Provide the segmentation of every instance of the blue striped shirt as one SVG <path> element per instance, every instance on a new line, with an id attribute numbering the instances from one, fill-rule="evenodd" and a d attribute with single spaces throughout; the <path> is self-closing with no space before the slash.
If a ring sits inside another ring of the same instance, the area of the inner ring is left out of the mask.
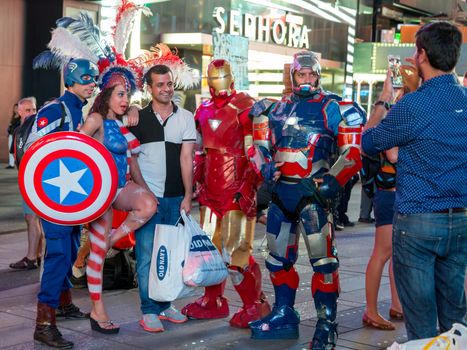
<path id="1" fill-rule="evenodd" d="M 452 74 L 446 74 L 428 80 L 416 91 L 407 95 L 394 105 L 379 125 L 364 132 L 362 140 L 363 151 L 370 155 L 398 146 L 399 150 L 397 169 L 397 179 L 395 207 L 398 212 L 403 214 L 432 212 L 446 209 L 467 207 L 467 88 L 461 86 L 456 76 Z"/>

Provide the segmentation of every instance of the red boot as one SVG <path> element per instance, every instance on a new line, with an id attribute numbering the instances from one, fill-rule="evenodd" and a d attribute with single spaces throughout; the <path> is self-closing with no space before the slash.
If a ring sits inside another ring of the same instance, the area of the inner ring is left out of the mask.
<path id="1" fill-rule="evenodd" d="M 238 293 L 243 303 L 242 308 L 237 311 L 230 321 L 230 326 L 241 328 L 248 328 L 248 323 L 262 318 L 266 316 L 271 312 L 271 308 L 269 304 L 266 300 L 265 296 L 261 289 L 261 272 L 259 266 L 251 256 L 250 259 L 250 264 L 247 270 L 242 272 L 243 278 L 241 282 L 234 286 Z"/>
<path id="2" fill-rule="evenodd" d="M 223 295 L 223 293 L 225 286 L 225 280 L 223 283 L 205 288 L 205 294 L 194 302 L 187 305 L 180 311 L 189 318 L 198 319 L 209 319 L 224 318 L 229 316 L 229 308 L 227 300 Z"/>

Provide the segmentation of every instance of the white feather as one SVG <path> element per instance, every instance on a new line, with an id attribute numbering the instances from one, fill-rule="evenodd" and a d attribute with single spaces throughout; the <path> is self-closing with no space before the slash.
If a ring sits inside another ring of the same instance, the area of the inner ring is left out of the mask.
<path id="1" fill-rule="evenodd" d="M 130 35 L 134 28 L 134 22 L 137 15 L 140 10 L 145 16 L 152 15 L 152 11 L 148 8 L 143 6 L 137 6 L 139 7 L 134 7 L 127 10 L 122 14 L 120 20 L 116 24 L 115 29 L 114 42 L 116 53 L 124 55 L 124 54 Z"/>
<path id="2" fill-rule="evenodd" d="M 60 56 L 63 56 L 75 58 L 84 58 L 96 63 L 98 62 L 98 57 L 81 41 L 74 35 L 64 28 L 58 27 L 52 31 L 52 38 L 48 45 L 52 52 Z"/>
<path id="3" fill-rule="evenodd" d="M 186 90 L 198 85 L 199 81 L 199 72 L 196 70 L 191 68 L 185 64 L 178 64 L 174 69 L 174 76 L 175 84 L 176 88 Z"/>
<path id="4" fill-rule="evenodd" d="M 200 81 L 200 74 L 198 70 L 189 67 L 185 62 L 181 63 L 176 63 L 168 61 L 161 60 L 160 62 L 154 62 L 150 65 L 144 66 L 143 70 L 143 74 L 146 74 L 153 65 L 158 64 L 168 65 L 173 74 L 175 88 L 185 90 L 192 88 L 198 85 Z"/>

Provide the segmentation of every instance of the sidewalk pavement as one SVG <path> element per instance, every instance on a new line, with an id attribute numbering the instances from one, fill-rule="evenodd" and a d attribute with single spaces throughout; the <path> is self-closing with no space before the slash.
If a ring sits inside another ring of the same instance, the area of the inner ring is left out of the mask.
<path id="1" fill-rule="evenodd" d="M 313 335 L 316 322 L 316 315 L 310 289 L 311 269 L 303 242 L 300 249 L 300 256 L 295 266 L 300 276 L 300 283 L 295 306 L 301 317 L 300 338 L 296 340 L 276 340 L 262 341 L 250 339 L 250 331 L 229 327 L 228 318 L 217 320 L 192 320 L 180 325 L 164 322 L 165 333 L 147 333 L 137 324 L 141 317 L 138 290 L 104 291 L 104 299 L 109 313 L 114 321 L 122 325 L 119 335 L 104 335 L 92 331 L 88 321 L 67 320 L 57 323 L 65 338 L 75 343 L 75 349 L 156 349 L 217 350 L 223 349 L 236 350 L 278 350 L 291 349 L 296 350 L 307 349 Z M 15 271 L 8 268 L 9 264 L 22 258 L 25 254 L 27 238 L 19 193 L 16 183 L 17 170 L 5 170 L 4 165 L 0 164 L 0 277 L 0 349 L 46 349 L 46 346 L 34 344 L 33 335 L 36 314 L 35 310 L 37 299 L 39 270 Z M 365 306 L 365 269 L 373 247 L 374 225 L 357 223 L 354 227 L 336 233 L 340 262 L 341 295 L 339 300 L 337 320 L 339 328 L 338 350 L 369 350 L 384 349 L 396 341 L 400 343 L 406 341 L 405 328 L 402 322 L 395 322 L 396 331 L 381 331 L 364 327 L 361 321 Z M 254 255 L 262 268 L 263 276 L 263 289 L 272 305 L 274 300 L 273 289 L 264 262 L 265 257 L 264 226 L 257 224 Z M 382 279 L 379 297 L 379 307 L 382 315 L 388 317 L 390 302 L 389 280 L 386 269 Z M 357 221 L 360 201 L 360 185 L 355 185 L 349 206 L 349 216 L 352 221 Z M 85 310 L 91 309 L 87 289 L 75 289 L 73 293 L 75 303 Z M 226 290 L 226 295 L 230 302 L 231 316 L 242 303 L 229 281 Z M 182 299 L 173 303 L 180 308 L 185 305 L 190 299 Z M 198 209 L 196 205 L 192 213 L 198 218 Z"/>

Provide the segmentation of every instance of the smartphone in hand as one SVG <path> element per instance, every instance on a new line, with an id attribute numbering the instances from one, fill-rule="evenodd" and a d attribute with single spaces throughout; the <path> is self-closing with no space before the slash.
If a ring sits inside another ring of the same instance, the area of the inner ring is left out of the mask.
<path id="1" fill-rule="evenodd" d="M 402 76 L 400 71 L 401 63 L 401 59 L 399 55 L 389 55 L 387 56 L 388 62 L 388 66 L 391 72 L 391 81 L 394 89 L 395 88 L 402 88 L 403 86 L 403 81 Z"/>

